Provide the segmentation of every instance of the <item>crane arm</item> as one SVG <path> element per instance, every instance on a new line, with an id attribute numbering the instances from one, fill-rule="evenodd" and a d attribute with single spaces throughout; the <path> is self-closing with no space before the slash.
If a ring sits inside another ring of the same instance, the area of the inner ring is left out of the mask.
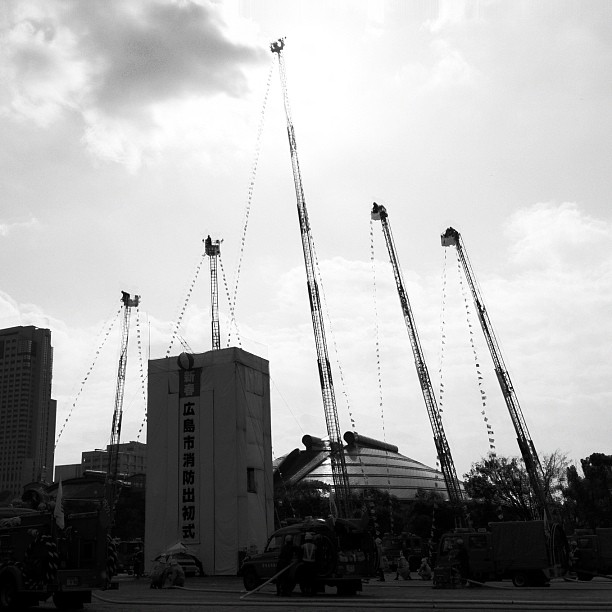
<path id="1" fill-rule="evenodd" d="M 138 306 L 140 297 L 136 296 L 132 299 L 129 293 L 122 292 L 123 316 L 121 330 L 121 343 L 116 388 L 114 409 L 110 441 L 110 450 L 108 460 L 107 480 L 116 481 L 118 470 L 118 458 L 122 419 L 124 391 L 127 362 L 127 354 L 129 335 L 129 325 L 131 310 L 132 307 Z"/>
<path id="2" fill-rule="evenodd" d="M 501 350 L 488 314 L 483 301 L 481 292 L 459 232 L 451 227 L 441 237 L 442 246 L 455 246 L 459 260 L 468 284 L 475 306 L 480 324 L 491 356 L 498 381 L 517 436 L 517 441 L 540 512 L 546 520 L 551 520 L 548 495 L 545 490 L 543 470 L 534 444 L 532 440 L 509 374 L 504 362 Z"/>
<path id="3" fill-rule="evenodd" d="M 381 221 L 383 231 L 392 266 L 400 302 L 414 357 L 418 377 L 434 436 L 434 442 L 444 478 L 450 501 L 456 504 L 463 502 L 464 498 L 456 472 L 448 442 L 446 436 L 419 338 L 414 318 L 406 290 L 387 214 L 385 207 L 374 203 L 371 215 L 372 219 Z"/>
<path id="4" fill-rule="evenodd" d="M 289 102 L 283 53 L 284 40 L 280 39 L 270 45 L 271 51 L 278 54 L 280 76 L 287 124 L 287 128 L 298 214 L 307 279 L 307 284 L 317 357 L 319 375 L 327 429 L 331 450 L 330 457 L 334 487 L 339 512 L 345 516 L 350 516 L 350 489 L 339 423 L 332 374 L 328 354 L 324 323 L 318 286 L 315 273 L 316 262 L 298 157 L 297 146 Z"/>
<path id="5" fill-rule="evenodd" d="M 209 234 L 205 240 L 205 252 L 210 258 L 211 297 L 211 322 L 212 350 L 220 350 L 220 331 L 219 318 L 218 295 L 218 285 L 217 262 L 220 252 L 220 240 L 212 240 Z"/>

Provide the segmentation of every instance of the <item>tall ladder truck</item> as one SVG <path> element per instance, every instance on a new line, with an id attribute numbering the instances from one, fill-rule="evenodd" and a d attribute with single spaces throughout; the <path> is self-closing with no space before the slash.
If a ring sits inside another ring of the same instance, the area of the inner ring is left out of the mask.
<path id="1" fill-rule="evenodd" d="M 457 254 L 470 289 L 483 333 L 492 358 L 496 375 L 517 436 L 517 440 L 537 505 L 537 518 L 544 519 L 545 523 L 550 523 L 552 519 L 550 507 L 550 495 L 546 491 L 544 484 L 544 473 L 534 444 L 532 440 L 509 374 L 504 363 L 503 357 L 484 303 L 460 233 L 450 226 L 441 236 L 441 243 L 443 247 L 455 246 Z"/>
<path id="2" fill-rule="evenodd" d="M 464 502 L 464 495 L 459 482 L 433 389 L 420 342 L 414 318 L 406 290 L 388 218 L 388 214 L 384 206 L 374 203 L 371 213 L 371 219 L 381 221 L 383 231 L 394 275 L 402 310 L 414 357 L 418 377 L 434 436 L 434 442 L 450 501 L 453 505 L 462 506 Z"/>
<path id="3" fill-rule="evenodd" d="M 279 69 L 286 119 L 298 214 L 307 279 L 307 284 L 315 341 L 320 382 L 328 436 L 330 445 L 330 459 L 332 470 L 334 490 L 337 509 L 340 516 L 347 517 L 351 515 L 350 490 L 343 445 L 339 424 L 332 374 L 330 365 L 320 298 L 315 272 L 316 261 L 298 158 L 296 142 L 287 89 L 286 74 L 283 55 L 284 39 L 279 39 L 270 45 L 270 50 L 278 55 Z"/>
<path id="4" fill-rule="evenodd" d="M 220 254 L 220 240 L 212 240 L 210 234 L 205 240 L 205 254 L 210 257 L 211 301 L 211 316 L 212 350 L 220 350 L 220 333 L 219 318 L 218 295 L 218 285 L 217 260 Z"/>
<path id="5" fill-rule="evenodd" d="M 140 296 L 136 295 L 132 298 L 129 293 L 122 291 L 123 315 L 121 329 L 121 342 L 115 398 L 115 403 L 112 423 L 108 462 L 108 467 L 106 479 L 107 483 L 111 485 L 111 488 L 116 484 L 118 475 L 119 443 L 120 439 L 122 422 L 124 393 L 128 351 L 129 328 L 131 308 L 139 306 Z M 115 496 L 110 496 L 111 501 Z"/>

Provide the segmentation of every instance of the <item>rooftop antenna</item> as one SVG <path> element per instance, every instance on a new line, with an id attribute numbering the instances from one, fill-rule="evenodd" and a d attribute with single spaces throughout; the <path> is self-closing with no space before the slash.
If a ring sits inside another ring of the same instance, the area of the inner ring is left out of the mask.
<path id="1" fill-rule="evenodd" d="M 212 350 L 220 350 L 220 331 L 218 305 L 218 286 L 217 259 L 220 254 L 220 240 L 213 240 L 209 234 L 205 240 L 205 252 L 210 258 L 211 299 L 211 311 Z"/>

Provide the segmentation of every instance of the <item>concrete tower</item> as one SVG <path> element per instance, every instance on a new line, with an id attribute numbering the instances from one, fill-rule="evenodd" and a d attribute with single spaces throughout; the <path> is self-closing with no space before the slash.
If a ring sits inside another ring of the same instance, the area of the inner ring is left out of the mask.
<path id="1" fill-rule="evenodd" d="M 180 541 L 202 561 L 205 572 L 210 575 L 235 575 L 239 568 L 239 556 L 249 548 L 262 548 L 273 528 L 273 490 L 268 362 L 239 348 L 229 348 L 194 355 L 184 353 L 177 358 L 149 360 L 148 393 L 146 525 L 145 530 L 145 556 L 148 561 Z"/>

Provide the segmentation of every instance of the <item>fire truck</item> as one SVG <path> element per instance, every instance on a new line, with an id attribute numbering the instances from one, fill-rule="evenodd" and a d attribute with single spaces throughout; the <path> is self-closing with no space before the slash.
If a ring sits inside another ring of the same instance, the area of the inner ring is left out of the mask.
<path id="1" fill-rule="evenodd" d="M 53 502 L 45 490 L 35 502 L 36 509 L 21 507 L 0 508 L 0 610 L 23 610 L 51 598 L 58 610 L 79 609 L 86 603 L 91 603 L 91 590 L 108 588 L 115 565 L 114 547 L 109 535 L 110 516 L 108 505 L 101 499 L 72 497 Z M 31 491 L 25 491 L 24 498 L 31 502 L 33 498 Z M 55 511 L 55 503 L 61 504 L 62 512 Z M 77 492 L 83 490 L 81 486 L 76 488 Z"/>
<path id="2" fill-rule="evenodd" d="M 352 596 L 362 589 L 362 581 L 376 577 L 380 560 L 374 539 L 368 529 L 364 529 L 362 519 L 345 519 L 339 518 L 334 520 L 309 519 L 280 528 L 271 535 L 263 552 L 259 554 L 249 555 L 244 559 L 241 569 L 245 590 L 251 591 L 262 585 L 276 574 L 281 547 L 287 536 L 291 537 L 292 544 L 297 552 L 303 543 L 307 533 L 312 534 L 316 548 L 316 570 L 314 582 L 314 592 L 324 592 L 326 585 L 337 588 L 338 596 Z M 288 581 L 292 591 L 297 583 L 303 589 L 302 573 L 304 565 L 297 561 L 289 573 Z"/>
<path id="3" fill-rule="evenodd" d="M 458 529 L 443 535 L 439 544 L 433 583 L 434 588 L 453 588 L 468 584 L 472 585 L 510 578 L 516 587 L 539 586 L 548 586 L 551 578 L 565 576 L 569 565 L 568 544 L 567 539 L 560 525 L 554 525 L 548 530 L 543 520 L 525 521 L 491 522 L 488 530 Z"/>

